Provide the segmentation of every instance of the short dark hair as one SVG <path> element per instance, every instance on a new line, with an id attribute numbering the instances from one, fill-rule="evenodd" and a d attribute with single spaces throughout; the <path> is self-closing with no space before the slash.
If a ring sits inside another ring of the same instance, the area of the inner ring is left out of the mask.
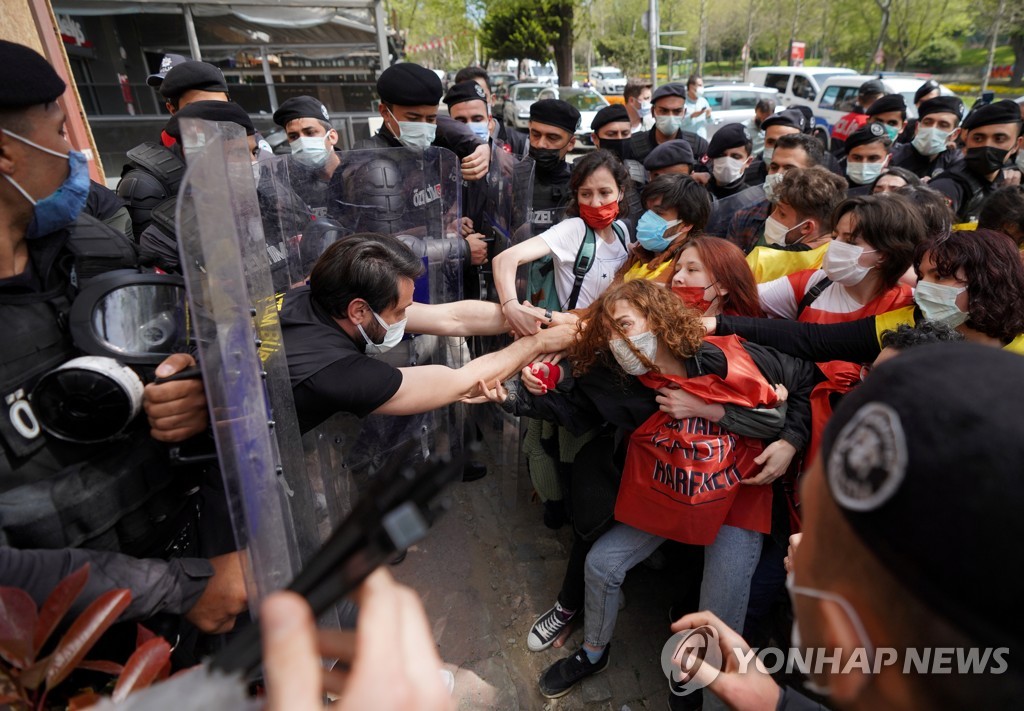
<path id="1" fill-rule="evenodd" d="M 687 87 L 694 86 L 697 81 L 701 79 L 701 76 L 697 74 L 690 74 L 687 80 Z"/>
<path id="2" fill-rule="evenodd" d="M 922 320 L 913 325 L 907 324 L 900 324 L 894 329 L 883 331 L 880 340 L 881 348 L 891 348 L 901 351 L 917 346 L 943 342 L 952 342 L 965 340 L 963 334 L 946 324 L 941 322 L 928 320 Z"/>
<path id="3" fill-rule="evenodd" d="M 978 228 L 997 230 L 1005 232 L 1006 226 L 1015 226 L 1019 234 L 1024 234 L 1024 185 L 1015 185 L 1000 188 L 992 193 L 981 206 L 978 218 Z"/>
<path id="4" fill-rule="evenodd" d="M 755 111 L 759 111 L 771 114 L 774 114 L 777 107 L 776 99 L 768 98 L 762 98 L 757 101 L 755 105 Z"/>
<path id="5" fill-rule="evenodd" d="M 777 200 L 789 205 L 800 217 L 815 219 L 821 225 L 827 225 L 835 209 L 845 197 L 848 183 L 841 177 L 821 166 L 814 166 L 806 169 L 794 168 L 786 171 L 782 180 L 776 190 Z"/>
<path id="6" fill-rule="evenodd" d="M 956 218 L 947 198 L 940 192 L 922 183 L 918 182 L 901 187 L 893 192 L 907 197 L 918 211 L 925 223 L 926 234 L 927 238 L 943 235 L 948 235 Z"/>
<path id="7" fill-rule="evenodd" d="M 330 245 L 319 258 L 311 271 L 309 282 L 312 298 L 334 318 L 346 318 L 349 305 L 356 298 L 364 299 L 375 312 L 379 313 L 397 304 L 399 296 L 399 278 L 417 279 L 425 271 L 422 261 L 396 237 L 379 233 L 358 233 L 346 237 Z"/>
<path id="8" fill-rule="evenodd" d="M 857 219 L 852 235 L 862 238 L 886 257 L 878 266 L 884 289 L 892 288 L 912 264 L 916 248 L 925 238 L 924 220 L 907 197 L 894 192 L 877 195 L 864 195 L 846 199 L 834 211 L 832 224 L 834 229 L 844 215 L 851 214 Z"/>
<path id="9" fill-rule="evenodd" d="M 800 133 L 798 134 L 788 134 L 778 138 L 775 145 L 776 150 L 780 148 L 785 149 L 801 148 L 805 151 L 810 161 L 810 166 L 817 166 L 822 165 L 825 161 L 825 153 L 824 148 L 821 142 L 812 136 Z"/>
<path id="10" fill-rule="evenodd" d="M 952 231 L 948 237 L 941 236 L 927 240 L 918 246 L 915 252 L 914 266 L 920 278 L 920 265 L 925 255 L 929 255 L 940 278 L 957 278 L 961 271 L 966 282 L 969 301 L 969 316 L 967 326 L 1007 344 L 1024 331 L 1024 263 L 1013 240 L 1003 233 L 988 229 L 978 229 L 974 231 Z"/>
<path id="11" fill-rule="evenodd" d="M 638 97 L 642 93 L 644 89 L 651 89 L 653 85 L 649 82 L 640 80 L 629 80 L 626 85 L 623 91 L 623 97 L 624 101 L 628 101 L 628 99 Z"/>
<path id="12" fill-rule="evenodd" d="M 907 169 L 896 166 L 889 166 L 883 169 L 879 177 L 887 175 L 893 175 L 903 180 L 907 186 L 915 186 L 922 185 L 919 176 Z"/>
<path id="13" fill-rule="evenodd" d="M 492 90 L 489 76 L 486 70 L 478 66 L 468 66 L 459 70 L 456 74 L 454 79 L 454 83 L 460 83 L 464 81 L 482 79 L 486 84 L 488 91 Z"/>
<path id="14" fill-rule="evenodd" d="M 600 168 L 606 168 L 612 175 L 618 187 L 624 195 L 619 207 L 619 217 L 625 217 L 629 215 L 629 198 L 632 187 L 632 181 L 621 160 L 614 154 L 606 150 L 598 149 L 573 163 L 569 185 L 571 194 L 567 209 L 567 214 L 574 217 L 579 216 L 579 208 L 576 195 L 582 183 Z"/>
<path id="15" fill-rule="evenodd" d="M 691 235 L 702 231 L 708 221 L 712 206 L 710 195 L 706 188 L 687 175 L 677 174 L 665 174 L 655 178 L 645 185 L 641 193 L 641 204 L 645 207 L 649 199 L 661 196 L 661 206 L 674 208 L 677 212 L 678 218 L 692 226 Z"/>

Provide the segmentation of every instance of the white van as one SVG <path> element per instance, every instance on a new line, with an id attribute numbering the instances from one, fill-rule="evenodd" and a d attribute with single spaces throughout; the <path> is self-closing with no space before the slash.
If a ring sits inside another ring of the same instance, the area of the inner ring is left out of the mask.
<path id="1" fill-rule="evenodd" d="M 838 67 L 800 67 L 776 66 L 752 68 L 749 72 L 747 80 L 754 84 L 775 88 L 779 93 L 779 100 L 782 105 L 788 107 L 798 98 L 803 103 L 814 100 L 821 94 L 821 89 L 826 80 L 834 76 L 846 74 L 856 74 L 855 70 Z"/>
<path id="2" fill-rule="evenodd" d="M 590 67 L 588 78 L 592 86 L 599 92 L 603 94 L 616 95 L 622 95 L 627 82 L 627 80 L 622 71 L 616 67 L 608 66 Z"/>

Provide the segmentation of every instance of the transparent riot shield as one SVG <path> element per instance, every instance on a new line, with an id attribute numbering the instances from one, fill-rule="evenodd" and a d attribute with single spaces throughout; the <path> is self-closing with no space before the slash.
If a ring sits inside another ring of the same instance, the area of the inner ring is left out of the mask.
<path id="1" fill-rule="evenodd" d="M 731 222 L 738 211 L 745 210 L 766 199 L 765 191 L 761 185 L 753 186 L 731 196 L 717 200 L 713 204 L 709 219 L 704 231 L 708 235 L 712 236 L 725 237 L 728 233 Z"/>
<path id="2" fill-rule="evenodd" d="M 321 542 L 314 523 L 312 493 L 307 480 L 281 341 L 267 249 L 245 131 L 233 124 L 183 120 L 182 136 L 188 167 L 180 190 L 177 218 L 179 246 L 214 434 L 237 544 L 248 552 L 247 586 L 253 613 L 264 595 L 287 584 Z"/>
<path id="3" fill-rule="evenodd" d="M 425 271 L 415 285 L 414 300 L 423 303 L 446 303 L 461 299 L 462 261 L 466 248 L 459 231 L 461 176 L 457 157 L 447 150 L 398 148 L 348 151 L 330 183 L 327 218 L 308 230 L 289 249 L 290 272 L 304 280 L 322 253 L 337 240 L 356 233 L 379 232 L 396 236 L 424 261 Z M 321 525 L 333 526 L 345 516 L 368 482 L 397 448 L 412 440 L 418 443 L 413 453 L 417 460 L 435 452 L 457 456 L 461 451 L 465 407 L 457 405 L 418 415 L 406 416 L 372 415 L 363 419 L 340 412 L 302 436 L 307 462 L 329 463 L 333 476 L 323 481 L 324 515 Z M 393 349 L 377 357 L 399 368 L 432 363 L 458 368 L 469 358 L 464 339 L 421 335 L 409 336 Z"/>

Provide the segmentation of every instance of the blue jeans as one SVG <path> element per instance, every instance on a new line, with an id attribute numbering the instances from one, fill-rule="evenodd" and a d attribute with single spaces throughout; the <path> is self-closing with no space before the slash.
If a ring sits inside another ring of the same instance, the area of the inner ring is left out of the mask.
<path id="1" fill-rule="evenodd" d="M 665 539 L 644 532 L 622 523 L 618 523 L 596 541 L 586 558 L 585 576 L 586 590 L 584 628 L 584 643 L 594 648 L 602 648 L 610 642 L 617 617 L 620 587 L 628 571 L 649 556 Z M 723 525 L 712 545 L 705 547 L 705 558 L 699 608 L 711 611 L 734 630 L 742 629 L 750 592 L 750 582 L 760 556 L 762 537 L 760 533 Z"/>

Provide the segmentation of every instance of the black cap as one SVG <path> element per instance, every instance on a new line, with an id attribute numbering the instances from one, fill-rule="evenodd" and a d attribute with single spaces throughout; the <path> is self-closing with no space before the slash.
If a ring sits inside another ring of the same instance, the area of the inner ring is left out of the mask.
<path id="1" fill-rule="evenodd" d="M 956 115 L 958 120 L 962 119 L 965 108 L 962 101 L 958 97 L 952 96 L 940 96 L 925 101 L 921 103 L 918 109 L 919 119 L 929 114 L 942 113 L 952 113 Z"/>
<path id="2" fill-rule="evenodd" d="M 228 93 L 226 81 L 221 70 L 215 66 L 205 62 L 189 60 L 175 66 L 168 71 L 159 88 L 160 93 L 167 99 L 172 101 L 178 99 L 188 91 L 196 90 Z"/>
<path id="3" fill-rule="evenodd" d="M 848 137 L 845 142 L 845 148 L 847 153 L 851 150 L 856 147 L 874 142 L 880 142 L 885 143 L 888 149 L 892 142 L 883 124 L 876 122 L 872 122 L 864 125 Z"/>
<path id="4" fill-rule="evenodd" d="M 611 104 L 598 111 L 591 122 L 591 129 L 595 132 L 600 128 L 610 123 L 623 122 L 631 123 L 626 107 L 622 104 Z"/>
<path id="5" fill-rule="evenodd" d="M 274 123 L 284 128 L 290 121 L 301 118 L 311 118 L 321 120 L 330 123 L 330 117 L 327 109 L 317 98 L 310 96 L 296 96 L 288 99 L 281 104 L 273 116 Z"/>
<path id="6" fill-rule="evenodd" d="M 718 129 L 711 139 L 707 153 L 707 157 L 713 159 L 722 156 L 726 150 L 737 147 L 746 146 L 750 143 L 750 139 L 742 123 L 725 124 L 725 125 Z"/>
<path id="7" fill-rule="evenodd" d="M 774 114 L 763 121 L 761 125 L 762 130 L 778 125 L 794 128 L 801 132 L 805 132 L 808 124 L 806 115 L 802 111 L 792 108 L 778 113 Z"/>
<path id="8" fill-rule="evenodd" d="M 563 100 L 553 99 L 545 99 L 534 102 L 530 107 L 530 121 L 555 126 L 563 129 L 574 135 L 581 125 L 581 114 L 577 109 Z"/>
<path id="9" fill-rule="evenodd" d="M 193 102 L 174 114 L 165 126 L 166 133 L 181 142 L 180 119 L 192 118 L 221 122 L 230 122 L 235 123 L 245 128 L 247 135 L 255 135 L 255 129 L 252 121 L 248 114 L 237 104 L 232 102 L 208 100 Z"/>
<path id="10" fill-rule="evenodd" d="M 928 80 L 921 85 L 914 94 L 913 100 L 915 104 L 920 103 L 923 96 L 927 94 L 940 89 L 940 86 L 938 82 L 934 80 Z"/>
<path id="11" fill-rule="evenodd" d="M 449 108 L 460 103 L 471 101 L 480 101 L 487 103 L 486 94 L 482 86 L 475 80 L 471 79 L 454 84 L 448 91 L 444 98 L 444 102 Z"/>
<path id="12" fill-rule="evenodd" d="M 417 64 L 405 62 L 393 65 L 384 70 L 377 81 L 377 92 L 382 102 L 402 106 L 412 106 L 439 105 L 443 94 L 443 87 L 436 73 Z"/>
<path id="13" fill-rule="evenodd" d="M 1021 114 L 1018 104 L 1010 100 L 1004 100 L 986 105 L 972 111 L 963 122 L 963 128 L 968 131 L 985 125 L 1017 123 L 1021 123 Z"/>
<path id="14" fill-rule="evenodd" d="M 693 166 L 695 161 L 693 151 L 689 142 L 684 139 L 677 139 L 668 141 L 657 146 L 648 154 L 643 163 L 645 168 L 650 171 L 663 169 L 682 164 Z"/>
<path id="15" fill-rule="evenodd" d="M 657 87 L 652 94 L 652 104 L 657 102 L 661 98 L 668 96 L 677 96 L 687 99 L 687 84 L 679 82 L 671 82 Z"/>
<path id="16" fill-rule="evenodd" d="M 51 103 L 64 94 L 66 85 L 47 60 L 34 50 L 21 44 L 0 40 L 0 108 L 12 109 Z"/>
<path id="17" fill-rule="evenodd" d="M 1024 396 L 1024 358 L 996 347 L 963 342 L 923 345 L 907 351 L 874 369 L 865 381 L 842 399 L 824 432 L 821 453 L 828 489 L 844 518 L 868 551 L 918 600 L 981 646 L 1017 646 L 1024 642 L 1024 616 L 1019 614 L 1020 599 L 1024 596 L 1024 578 L 1007 573 L 1016 543 L 1024 538 L 1024 488 L 1021 484 L 1021 463 L 1024 459 L 1024 425 L 1019 415 Z"/>
<path id="18" fill-rule="evenodd" d="M 904 97 L 900 94 L 890 94 L 881 97 L 872 103 L 866 111 L 867 115 L 872 116 L 882 113 L 900 111 L 905 117 L 907 108 Z"/>
<path id="19" fill-rule="evenodd" d="M 160 66 L 157 72 L 147 77 L 147 84 L 152 87 L 160 87 L 166 75 L 172 68 L 189 60 L 182 55 L 169 53 L 163 56 Z"/>
<path id="20" fill-rule="evenodd" d="M 861 84 L 858 90 L 858 96 L 866 96 L 876 94 L 885 94 L 886 91 L 884 86 L 880 80 L 876 79 L 872 79 Z"/>

